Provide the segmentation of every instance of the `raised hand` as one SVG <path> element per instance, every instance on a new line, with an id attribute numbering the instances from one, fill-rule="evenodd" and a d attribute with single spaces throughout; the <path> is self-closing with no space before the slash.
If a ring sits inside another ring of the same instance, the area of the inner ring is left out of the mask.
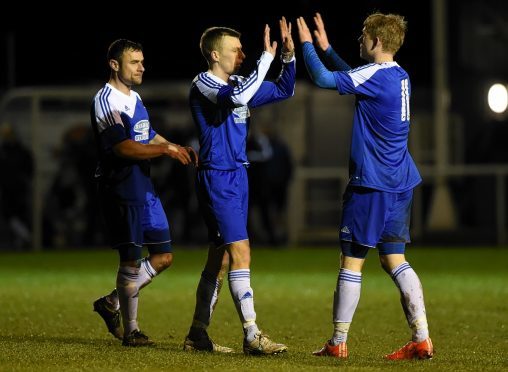
<path id="1" fill-rule="evenodd" d="M 270 28 L 266 23 L 264 33 L 264 51 L 269 52 L 273 56 L 275 57 L 277 45 L 276 41 L 271 42 L 270 39 Z"/>
<path id="2" fill-rule="evenodd" d="M 286 21 L 285 17 L 282 17 L 279 21 L 280 30 L 282 42 L 282 47 L 281 51 L 284 60 L 290 60 L 294 55 L 294 44 L 291 33 L 292 27 L 291 23 Z"/>
<path id="3" fill-rule="evenodd" d="M 298 17 L 297 20 L 297 25 L 299 36 L 300 41 L 303 45 L 304 42 L 313 42 L 311 33 L 303 17 Z"/>
<path id="4" fill-rule="evenodd" d="M 317 13 L 314 17 L 314 21 L 317 29 L 315 31 L 314 29 L 314 34 L 316 41 L 316 43 L 321 50 L 326 51 L 330 45 L 327 36 L 325 29 L 324 23 L 320 14 L 321 13 Z"/>

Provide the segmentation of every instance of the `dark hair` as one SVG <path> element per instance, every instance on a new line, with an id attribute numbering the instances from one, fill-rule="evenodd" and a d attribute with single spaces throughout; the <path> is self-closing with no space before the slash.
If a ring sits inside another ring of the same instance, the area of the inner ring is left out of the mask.
<path id="1" fill-rule="evenodd" d="M 138 51 L 143 51 L 143 46 L 139 43 L 135 42 L 125 39 L 119 39 L 113 42 L 112 42 L 108 49 L 107 56 L 107 61 L 114 60 L 121 62 L 121 59 L 124 52 L 129 50 Z"/>
<path id="2" fill-rule="evenodd" d="M 205 59 L 210 63 L 211 57 L 211 52 L 215 50 L 219 50 L 221 46 L 222 38 L 225 36 L 229 36 L 237 38 L 240 38 L 241 34 L 237 31 L 233 29 L 226 27 L 210 27 L 204 31 L 201 37 L 200 42 L 200 46 L 201 52 Z"/>

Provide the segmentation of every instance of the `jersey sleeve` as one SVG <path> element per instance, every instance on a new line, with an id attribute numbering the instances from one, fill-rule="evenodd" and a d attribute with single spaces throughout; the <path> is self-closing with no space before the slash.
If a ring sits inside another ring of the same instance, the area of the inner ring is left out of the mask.
<path id="1" fill-rule="evenodd" d="M 95 117 L 97 125 L 97 130 L 106 147 L 112 147 L 126 139 L 127 137 L 123 123 L 121 119 L 121 114 L 114 104 L 109 98 L 111 90 L 105 89 L 95 97 Z"/>
<path id="2" fill-rule="evenodd" d="M 332 47 L 331 44 L 326 51 L 322 53 L 323 55 L 324 61 L 326 65 L 330 67 L 331 70 L 342 71 L 346 71 L 351 70 L 351 68 L 337 53 Z"/>
<path id="3" fill-rule="evenodd" d="M 196 81 L 196 85 L 202 94 L 212 102 L 227 107 L 238 107 L 245 106 L 249 102 L 261 85 L 273 60 L 273 56 L 269 52 L 264 52 L 258 61 L 256 67 L 248 77 L 232 76 L 231 79 L 234 83 L 234 86 L 225 83 L 221 83 L 214 80 L 206 73 L 199 74 Z"/>
<path id="4" fill-rule="evenodd" d="M 288 98 L 294 95 L 295 86 L 296 80 L 295 81 L 296 72 L 295 65 L 296 63 L 294 57 L 290 62 L 284 63 L 280 74 L 275 82 L 266 81 L 262 82 L 261 86 L 255 93 L 252 99 L 249 103 L 248 106 L 252 108 L 260 106 L 264 104 L 275 102 Z"/>
<path id="5" fill-rule="evenodd" d="M 302 46 L 302 51 L 305 65 L 310 76 L 313 82 L 318 86 L 322 88 L 331 89 L 336 89 L 336 84 L 333 73 L 326 67 L 320 59 L 312 43 L 308 42 L 304 42 Z"/>
<path id="6" fill-rule="evenodd" d="M 379 68 L 379 64 L 367 64 L 369 65 L 362 66 L 358 68 L 347 71 L 337 71 L 333 72 L 339 94 L 352 94 L 361 95 L 369 97 L 374 97 L 378 95 L 380 89 L 382 89 L 379 81 L 375 75 Z"/>

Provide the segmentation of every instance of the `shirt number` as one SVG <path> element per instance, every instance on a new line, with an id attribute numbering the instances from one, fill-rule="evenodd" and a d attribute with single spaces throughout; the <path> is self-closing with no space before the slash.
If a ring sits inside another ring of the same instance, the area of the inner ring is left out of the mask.
<path id="1" fill-rule="evenodd" d="M 405 79 L 401 80 L 401 120 L 404 121 L 411 119 L 410 118 L 409 99 L 408 80 L 409 79 Z"/>

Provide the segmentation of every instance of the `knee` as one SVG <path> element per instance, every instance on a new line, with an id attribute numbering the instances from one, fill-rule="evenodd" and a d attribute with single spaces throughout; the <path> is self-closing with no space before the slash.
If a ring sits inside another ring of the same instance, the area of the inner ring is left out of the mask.
<path id="1" fill-rule="evenodd" d="M 382 265 L 383 270 L 389 274 L 391 274 L 392 271 L 403 263 L 406 262 L 405 257 L 403 254 L 388 254 L 386 255 L 381 255 L 379 256 L 381 267 Z"/>
<path id="2" fill-rule="evenodd" d="M 173 259 L 173 255 L 170 253 L 165 253 L 167 254 L 163 254 L 162 261 L 162 263 L 161 263 L 164 268 L 168 268 L 172 265 Z"/>
<path id="3" fill-rule="evenodd" d="M 229 245 L 228 250 L 230 256 L 231 264 L 231 269 L 238 269 L 249 268 L 251 260 L 250 253 L 250 249 L 249 240 L 244 241 L 236 242 Z"/>
<path id="4" fill-rule="evenodd" d="M 157 272 L 160 272 L 168 268 L 172 265 L 173 260 L 173 256 L 172 253 L 163 253 L 163 254 L 156 255 L 158 256 L 152 258 L 151 263 L 154 268 Z"/>

